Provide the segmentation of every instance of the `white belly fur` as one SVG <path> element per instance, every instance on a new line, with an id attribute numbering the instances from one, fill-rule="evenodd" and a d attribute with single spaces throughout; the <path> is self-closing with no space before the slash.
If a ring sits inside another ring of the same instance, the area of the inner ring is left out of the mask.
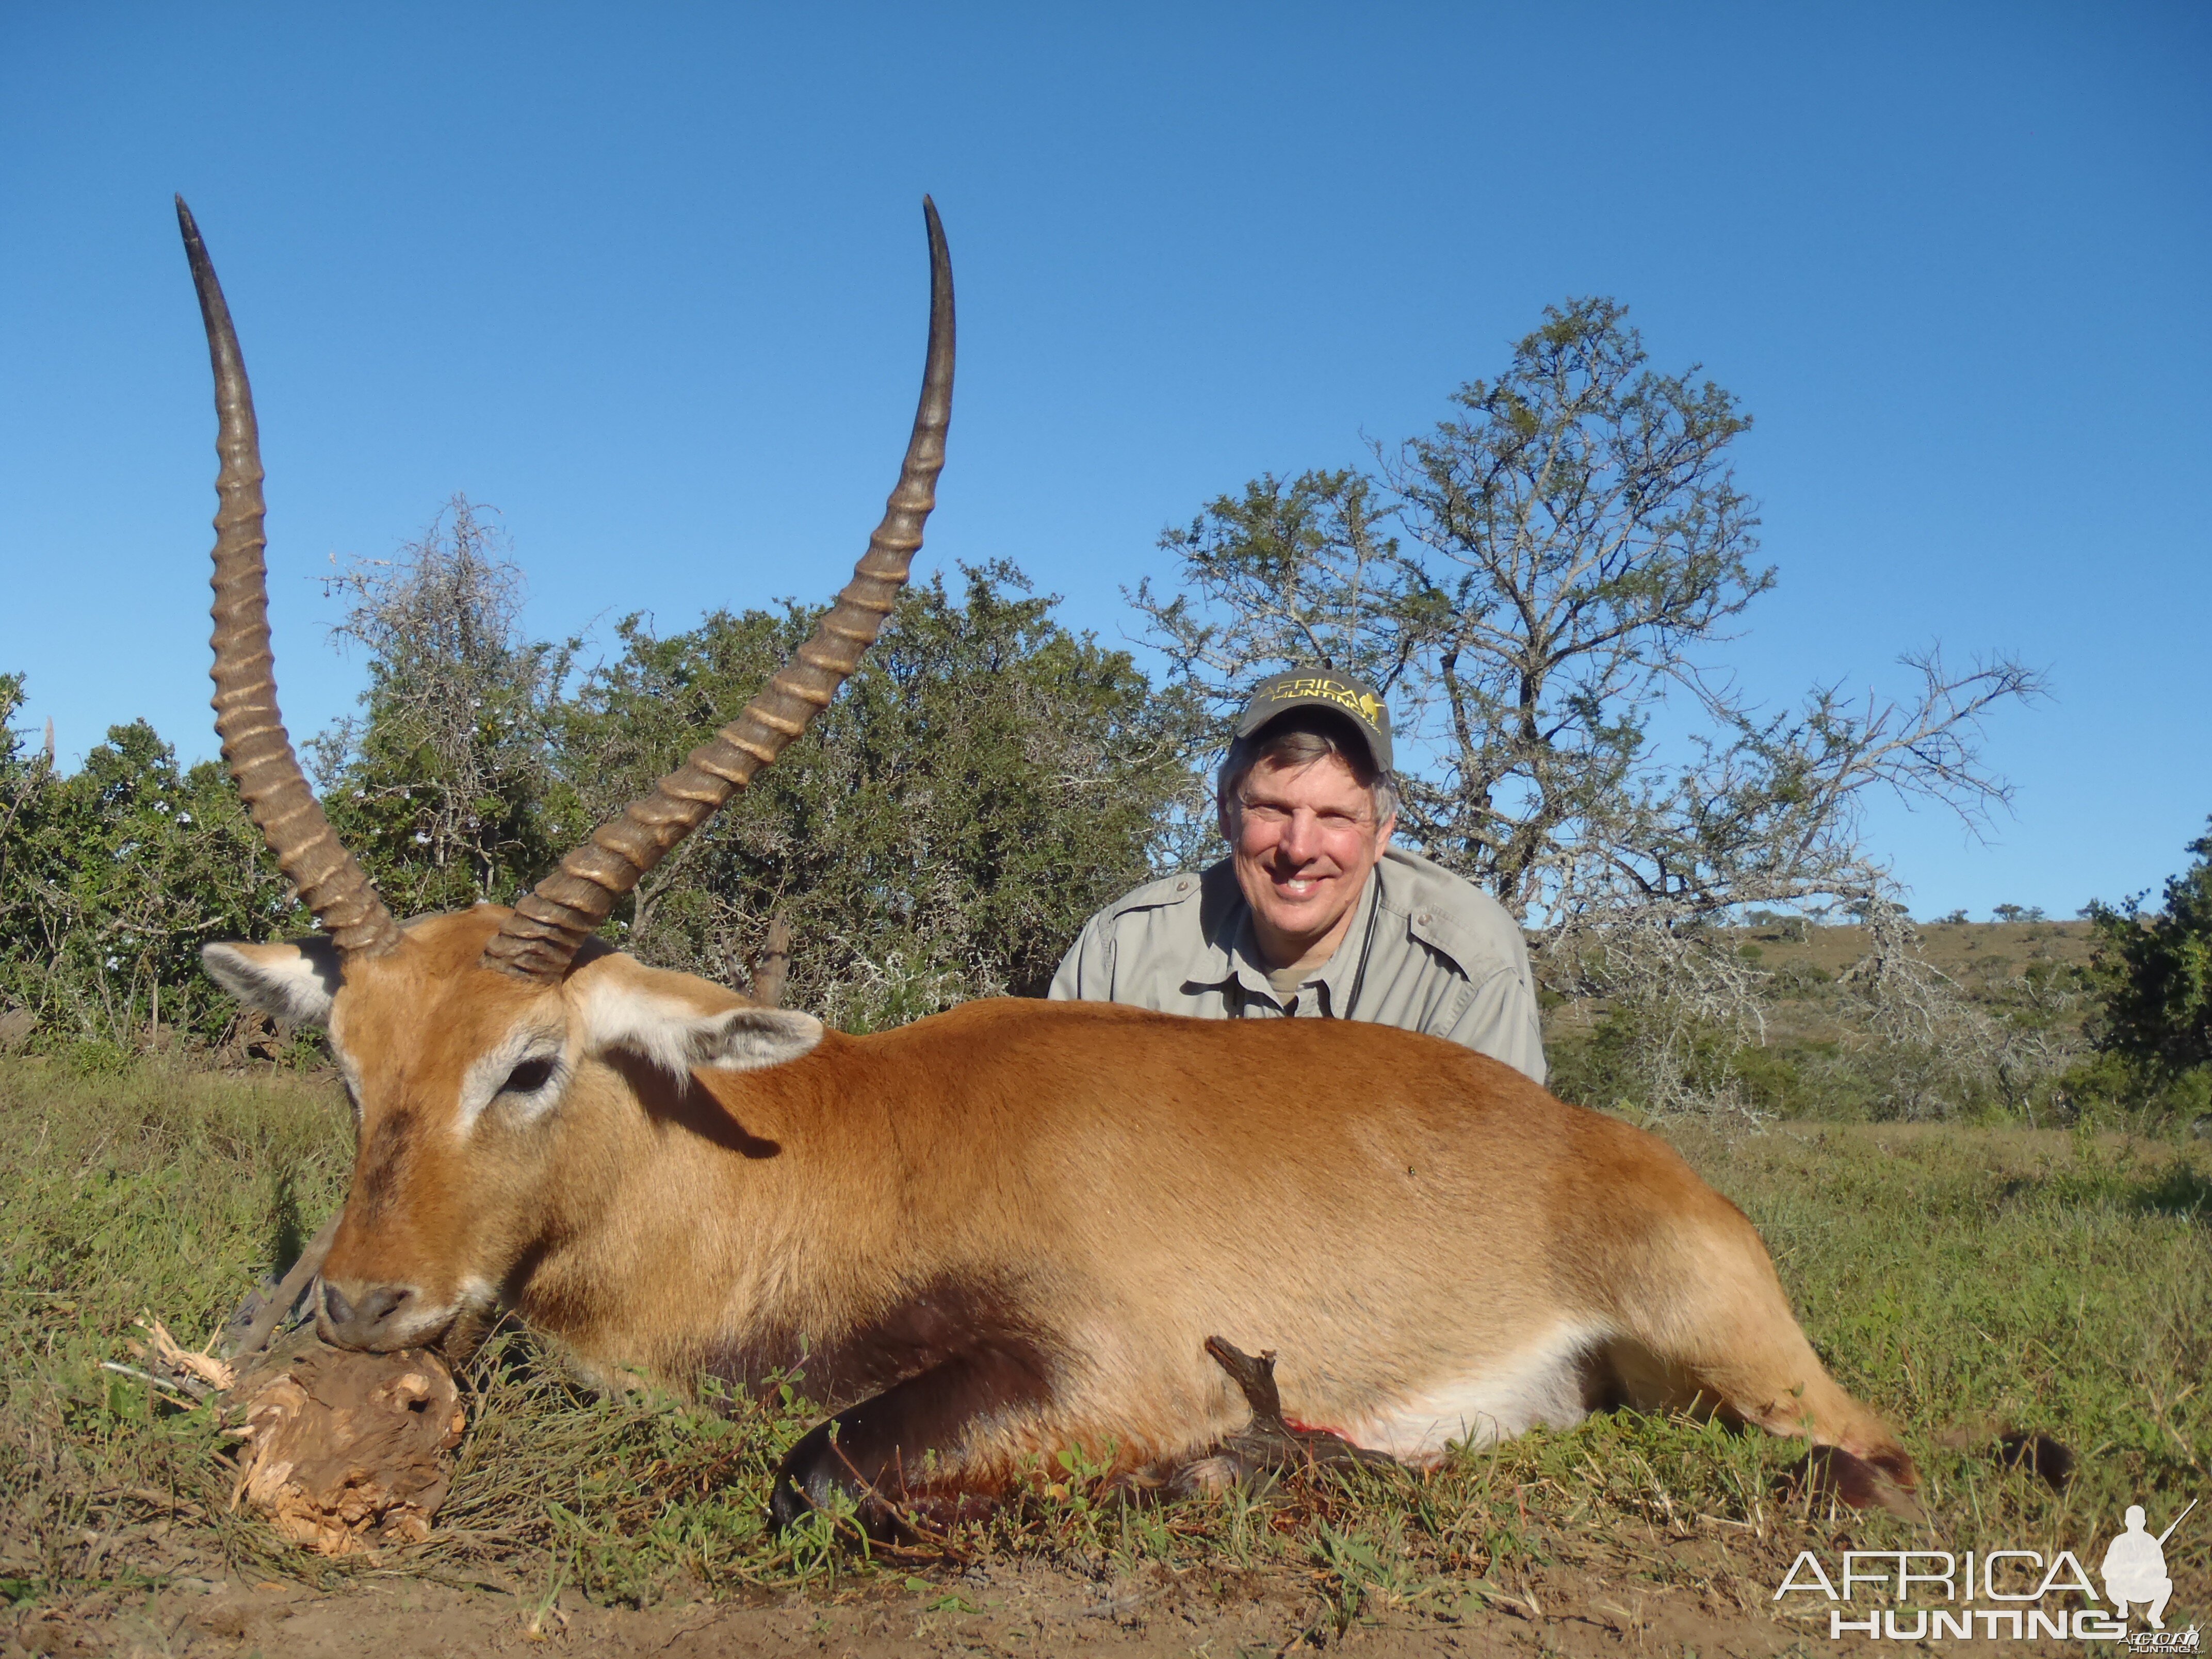
<path id="1" fill-rule="evenodd" d="M 1585 1419 L 1581 1360 L 1609 1334 L 1592 1326 L 1562 1322 L 1537 1342 L 1489 1366 L 1480 1374 L 1449 1381 L 1369 1413 L 1337 1431 L 1355 1443 L 1417 1464 L 1434 1462 L 1454 1441 L 1480 1447 L 1513 1437 L 1534 1426 L 1570 1427 Z"/>

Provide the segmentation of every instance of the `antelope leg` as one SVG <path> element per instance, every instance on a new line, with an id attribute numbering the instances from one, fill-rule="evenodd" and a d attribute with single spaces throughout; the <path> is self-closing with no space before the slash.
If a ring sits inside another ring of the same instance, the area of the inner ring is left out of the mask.
<path id="1" fill-rule="evenodd" d="M 330 1218 L 309 1243 L 274 1290 L 250 1297 L 233 1321 L 223 1343 L 225 1353 L 232 1358 L 245 1358 L 258 1352 L 267 1343 L 278 1325 L 319 1273 L 328 1253 L 343 1213 L 343 1209 Z"/>
<path id="2" fill-rule="evenodd" d="M 1265 1489 L 1278 1473 L 1332 1465 L 1389 1466 L 1395 1462 L 1388 1455 L 1363 1448 L 1327 1430 L 1293 1429 L 1284 1419 L 1273 1374 L 1276 1355 L 1271 1351 L 1249 1356 L 1220 1336 L 1212 1336 L 1205 1343 L 1206 1352 L 1238 1386 L 1252 1414 L 1246 1428 L 1228 1437 L 1203 1456 L 1176 1471 L 1168 1484 L 1176 1494 L 1241 1485 Z"/>
<path id="3" fill-rule="evenodd" d="M 1005 1354 L 986 1352 L 954 1357 L 818 1424 L 792 1449 L 779 1469 L 770 1502 L 771 1518 L 779 1529 L 788 1528 L 812 1512 L 832 1512 L 848 1499 L 860 1529 L 879 1542 L 902 1542 L 994 1507 L 994 1498 L 963 1481 L 977 1423 L 1042 1391 L 1035 1375 Z"/>

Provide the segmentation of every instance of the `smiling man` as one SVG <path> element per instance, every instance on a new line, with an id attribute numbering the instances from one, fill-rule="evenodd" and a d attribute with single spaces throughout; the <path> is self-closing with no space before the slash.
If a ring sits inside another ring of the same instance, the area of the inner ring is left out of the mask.
<path id="1" fill-rule="evenodd" d="M 1091 918 L 1060 965 L 1048 994 L 1056 999 L 1113 1001 L 1204 1018 L 1320 1017 L 1369 1020 L 1437 1035 L 1497 1057 L 1541 1084 L 1546 1076 L 1533 979 L 1519 927 L 1493 898 L 1428 860 L 1391 845 L 1398 805 L 1388 708 L 1371 685 L 1337 671 L 1304 666 L 1263 680 L 1241 714 L 1217 779 L 1217 811 L 1231 856 L 1200 873 L 1148 884 Z"/>

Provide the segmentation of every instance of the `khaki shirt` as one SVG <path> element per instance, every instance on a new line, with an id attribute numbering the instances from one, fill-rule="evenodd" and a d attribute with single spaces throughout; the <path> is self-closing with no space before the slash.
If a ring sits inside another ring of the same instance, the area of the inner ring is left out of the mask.
<path id="1" fill-rule="evenodd" d="M 1533 977 L 1521 930 L 1495 899 L 1425 858 L 1393 847 L 1371 874 L 1340 948 L 1294 991 L 1277 992 L 1256 947 L 1249 907 L 1228 859 L 1197 875 L 1173 876 L 1142 887 L 1092 916 L 1058 968 L 1048 994 L 1052 999 L 1111 1001 L 1200 1018 L 1347 1017 L 1437 1035 L 1495 1056 L 1541 1085 L 1547 1075 Z M 1375 925 L 1362 978 L 1360 963 L 1371 919 Z"/>

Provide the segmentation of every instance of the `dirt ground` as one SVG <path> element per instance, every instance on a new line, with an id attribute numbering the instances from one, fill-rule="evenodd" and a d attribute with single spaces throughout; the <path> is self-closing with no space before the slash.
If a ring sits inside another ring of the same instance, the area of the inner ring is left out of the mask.
<path id="1" fill-rule="evenodd" d="M 185 1579 L 161 1592 L 109 1591 L 9 1621 L 5 1654 L 284 1656 L 288 1659 L 371 1653 L 385 1659 L 470 1653 L 571 1651 L 629 1659 L 630 1656 L 853 1656 L 1094 1653 L 1132 1656 L 1258 1656 L 1345 1647 L 1379 1656 L 1498 1653 L 1774 1655 L 1806 1640 L 1826 1648 L 1826 1631 L 1775 1620 L 1757 1588 L 1717 1554 L 1711 1582 L 1702 1591 L 1664 1590 L 1639 1579 L 1634 1563 L 1541 1570 L 1489 1602 L 1456 1613 L 1400 1612 L 1356 1620 L 1340 1634 L 1328 1607 L 1288 1576 L 1178 1579 L 1164 1571 L 1098 1583 L 1029 1562 L 978 1565 L 913 1590 L 896 1575 L 811 1596 L 672 1598 L 646 1609 L 596 1607 L 573 1594 L 430 1582 L 418 1576 L 358 1578 L 327 1593 L 283 1580 Z"/>

